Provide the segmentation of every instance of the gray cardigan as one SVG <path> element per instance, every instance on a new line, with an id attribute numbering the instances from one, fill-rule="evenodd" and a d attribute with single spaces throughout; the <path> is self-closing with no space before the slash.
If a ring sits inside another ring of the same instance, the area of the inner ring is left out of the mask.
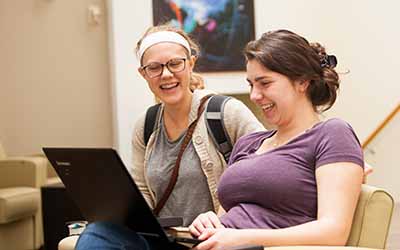
<path id="1" fill-rule="evenodd" d="M 195 150 L 199 157 L 203 171 L 207 179 L 209 190 L 205 190 L 211 193 L 213 204 L 216 212 L 219 207 L 219 202 L 216 195 L 217 185 L 220 177 L 226 166 L 223 156 L 219 153 L 208 133 L 203 113 L 194 131 L 192 139 Z M 156 203 L 154 194 L 150 186 L 146 175 L 147 165 L 151 151 L 154 146 L 155 139 L 159 130 L 156 128 L 150 137 L 146 148 L 143 137 L 144 127 L 145 113 L 140 116 L 135 125 L 132 142 L 133 154 L 133 166 L 131 174 L 150 207 L 154 208 Z M 223 121 L 228 134 L 233 144 L 242 136 L 252 132 L 264 130 L 263 126 L 246 106 L 241 102 L 235 99 L 231 98 L 226 103 L 223 114 Z M 214 92 L 207 90 L 195 90 L 193 94 L 191 110 L 189 114 L 189 125 L 197 116 L 197 111 L 201 98 Z M 155 124 L 159 124 L 158 120 Z"/>

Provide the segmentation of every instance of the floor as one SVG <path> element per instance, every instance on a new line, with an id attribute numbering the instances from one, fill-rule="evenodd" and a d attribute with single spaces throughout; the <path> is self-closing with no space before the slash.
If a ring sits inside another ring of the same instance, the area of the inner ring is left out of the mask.
<path id="1" fill-rule="evenodd" d="M 387 247 L 388 250 L 400 250 L 400 203 L 397 203 L 394 212 L 392 219 L 392 221 L 388 238 Z"/>

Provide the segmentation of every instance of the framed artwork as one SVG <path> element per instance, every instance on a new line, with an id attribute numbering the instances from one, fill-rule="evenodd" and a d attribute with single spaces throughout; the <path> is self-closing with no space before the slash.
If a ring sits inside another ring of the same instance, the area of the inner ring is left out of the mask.
<path id="1" fill-rule="evenodd" d="M 254 22 L 254 7 L 253 0 L 153 0 L 153 21 L 154 25 L 163 24 L 173 25 L 182 29 L 199 43 L 201 50 L 197 63 L 196 70 L 203 72 L 230 71 L 236 71 L 245 70 L 245 61 L 242 52 L 244 47 L 250 40 L 254 40 L 255 35 Z"/>

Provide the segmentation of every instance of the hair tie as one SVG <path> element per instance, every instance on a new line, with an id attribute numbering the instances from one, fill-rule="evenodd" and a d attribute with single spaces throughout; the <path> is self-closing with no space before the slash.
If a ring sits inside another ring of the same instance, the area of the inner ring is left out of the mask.
<path id="1" fill-rule="evenodd" d="M 320 62 L 321 60 L 321 67 L 324 68 L 324 67 L 331 68 L 335 68 L 337 64 L 337 60 L 336 56 L 332 55 L 325 54 L 321 59 Z"/>

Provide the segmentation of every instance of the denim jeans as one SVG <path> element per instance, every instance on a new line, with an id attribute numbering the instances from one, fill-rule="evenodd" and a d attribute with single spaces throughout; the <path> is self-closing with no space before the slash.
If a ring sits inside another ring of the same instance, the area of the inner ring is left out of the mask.
<path id="1" fill-rule="evenodd" d="M 75 249 L 79 250 L 151 250 L 171 249 L 175 250 L 186 249 L 188 248 L 175 244 L 169 244 L 161 243 L 153 239 L 146 238 L 140 235 L 126 227 L 108 222 L 96 222 L 88 225 L 88 226 L 80 236 Z"/>

